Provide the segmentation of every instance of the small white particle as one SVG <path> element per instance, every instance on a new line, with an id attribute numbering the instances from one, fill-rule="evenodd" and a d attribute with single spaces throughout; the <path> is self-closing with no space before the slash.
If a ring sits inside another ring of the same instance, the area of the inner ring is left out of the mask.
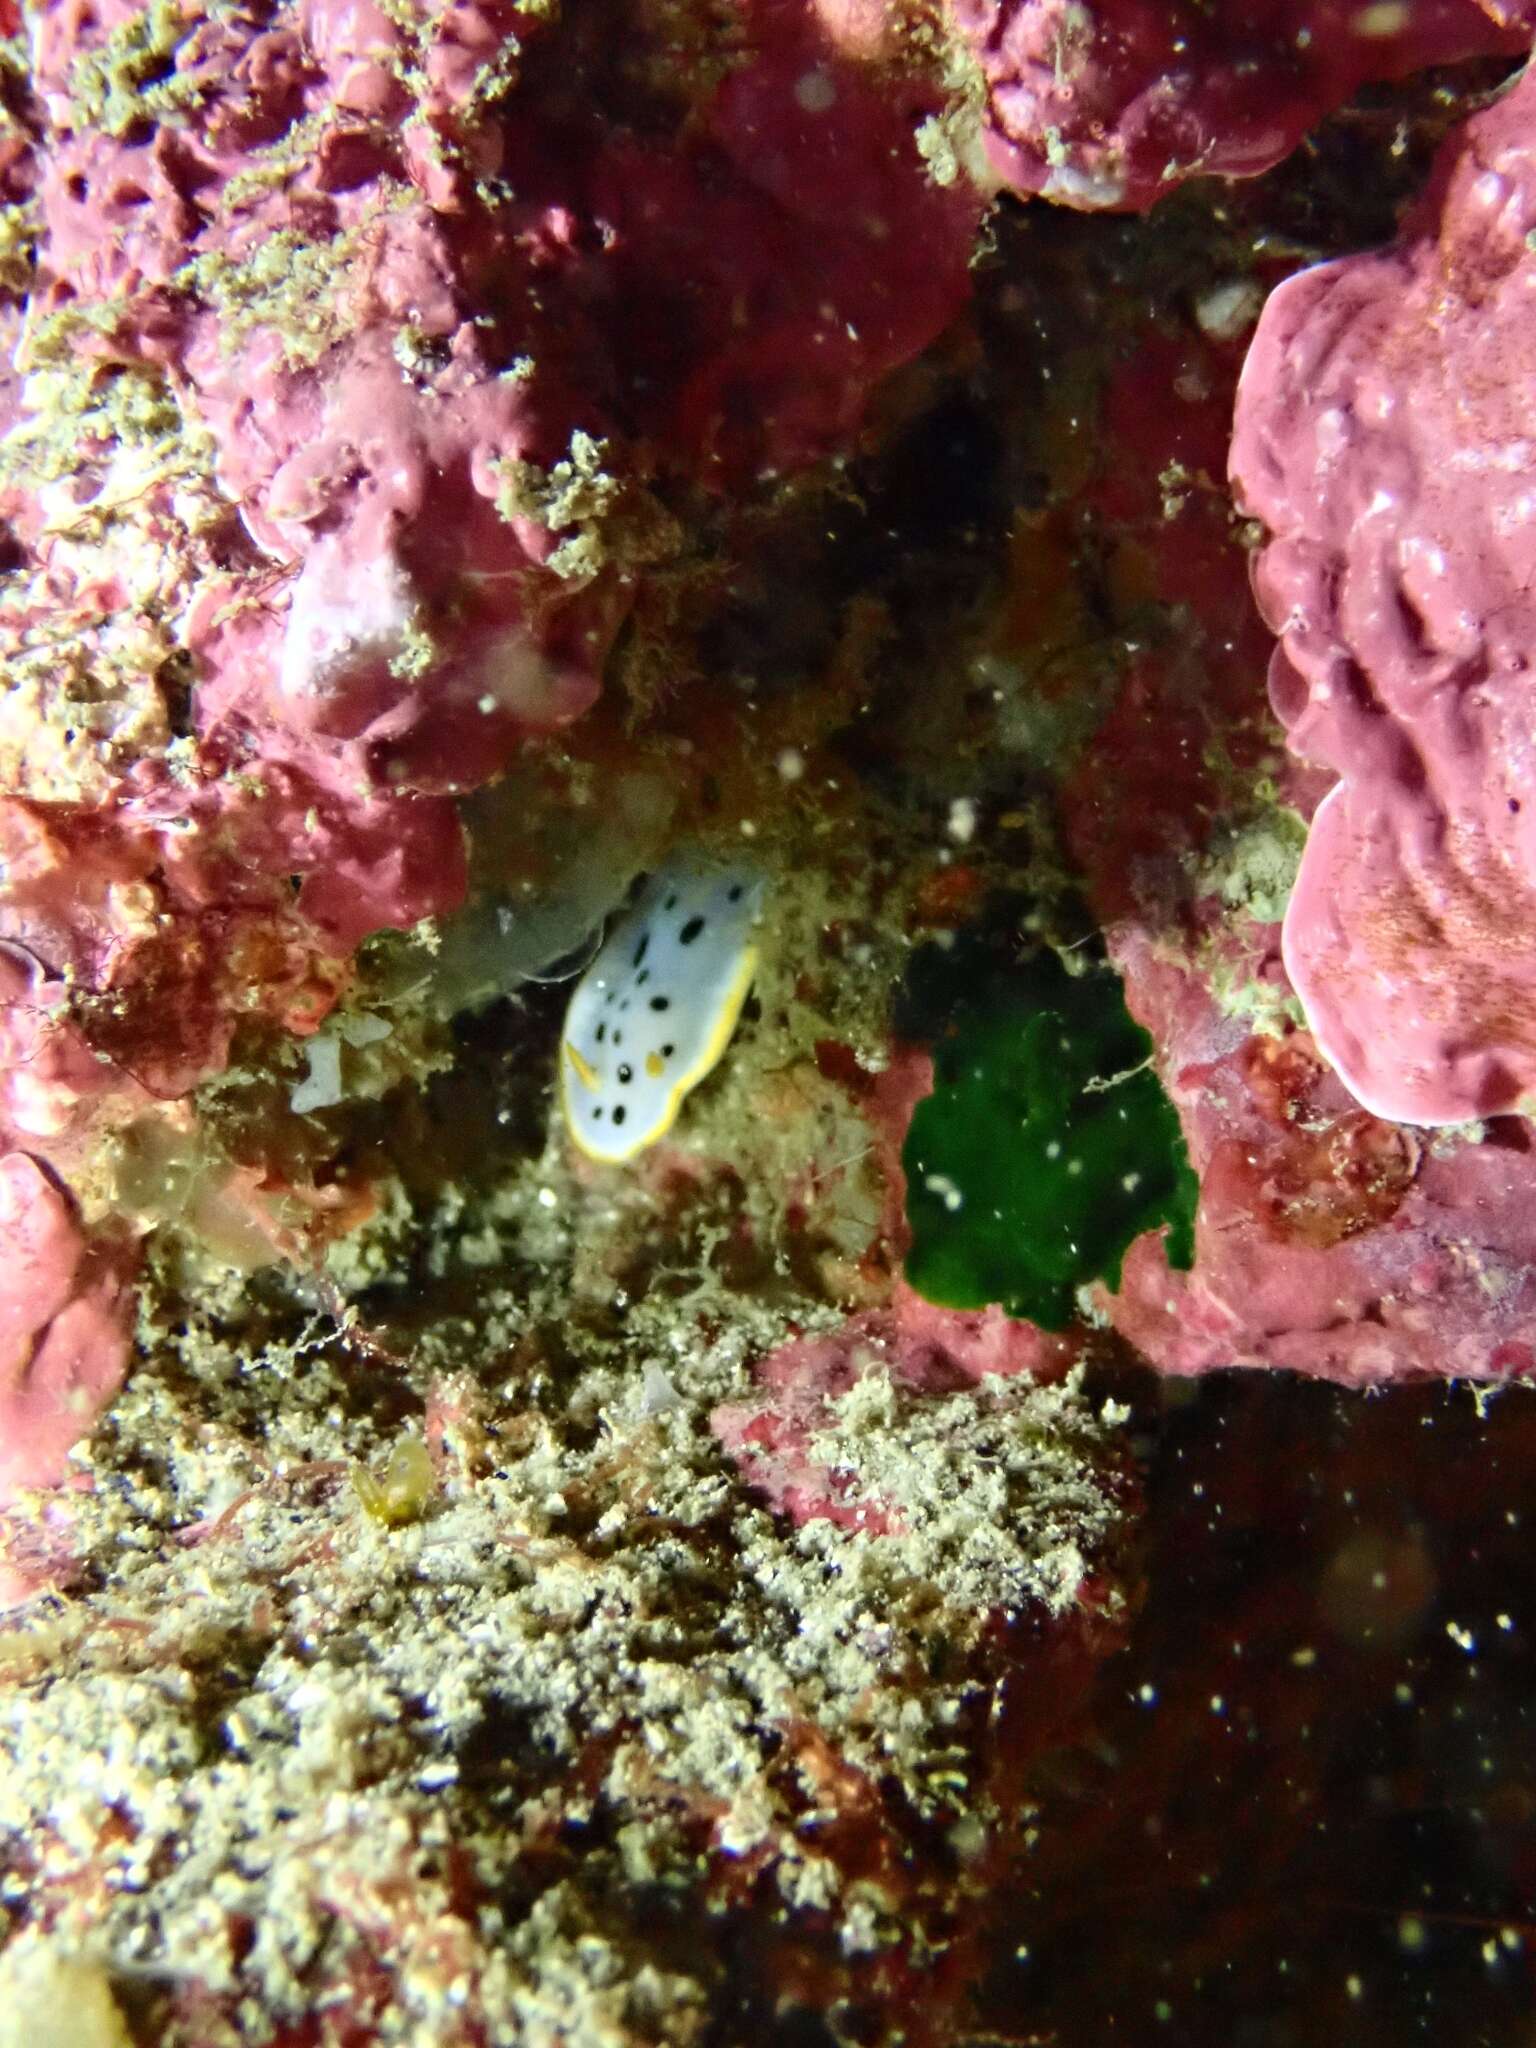
<path id="1" fill-rule="evenodd" d="M 1202 331 L 1213 339 L 1223 341 L 1235 340 L 1255 324 L 1263 302 L 1263 290 L 1251 279 L 1234 279 L 1217 284 L 1198 296 L 1194 302 L 1195 318 Z"/>
<path id="2" fill-rule="evenodd" d="M 949 808 L 947 827 L 948 834 L 957 844 L 968 845 L 975 835 L 977 823 L 977 812 L 974 800 L 968 797 L 954 799 Z"/>
<path id="3" fill-rule="evenodd" d="M 794 95 L 799 108 L 808 113 L 823 113 L 829 111 L 836 103 L 838 95 L 835 82 L 827 72 L 818 68 L 804 73 L 795 84 Z"/>
<path id="4" fill-rule="evenodd" d="M 1389 38 L 1401 34 L 1407 25 L 1410 11 L 1406 0 L 1377 0 L 1377 4 L 1367 5 L 1355 15 L 1352 25 L 1354 34 L 1367 39 Z"/>

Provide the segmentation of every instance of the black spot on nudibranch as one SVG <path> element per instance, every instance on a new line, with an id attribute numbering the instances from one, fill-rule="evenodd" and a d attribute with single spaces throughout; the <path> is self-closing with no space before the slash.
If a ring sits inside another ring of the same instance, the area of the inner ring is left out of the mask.
<path id="1" fill-rule="evenodd" d="M 668 894 L 663 905 L 663 909 L 669 912 L 675 909 L 678 900 L 675 892 Z"/>
<path id="2" fill-rule="evenodd" d="M 728 891 L 728 900 L 733 904 L 741 900 L 745 892 L 744 885 L 734 884 Z"/>
<path id="3" fill-rule="evenodd" d="M 704 929 L 705 921 L 703 915 L 695 915 L 682 926 L 678 934 L 679 943 L 683 945 L 691 945 Z"/>
<path id="4" fill-rule="evenodd" d="M 630 1064 L 624 1062 L 618 1067 L 617 1074 L 618 1079 L 621 1084 L 628 1084 L 633 1078 L 633 1070 Z"/>
<path id="5" fill-rule="evenodd" d="M 664 1012 L 670 1008 L 670 998 L 663 996 L 655 996 L 650 999 L 650 1007 L 653 1012 L 659 1013 Z"/>
<path id="6" fill-rule="evenodd" d="M 650 977 L 650 970 L 647 968 L 641 970 L 637 977 L 637 986 L 642 986 L 646 984 Z"/>
<path id="7" fill-rule="evenodd" d="M 672 1057 L 675 1052 L 675 1045 L 669 1043 L 664 1045 L 661 1049 L 661 1055 L 664 1059 Z"/>
<path id="8" fill-rule="evenodd" d="M 599 1121 L 604 1117 L 605 1113 L 604 1109 L 600 1104 L 592 1110 L 593 1121 Z"/>
<path id="9" fill-rule="evenodd" d="M 632 966 L 637 969 L 642 966 L 648 949 L 650 933 L 648 928 L 641 936 L 632 957 Z"/>
<path id="10" fill-rule="evenodd" d="M 613 1121 L 616 1125 L 622 1125 L 626 1119 L 626 1109 L 622 1104 L 615 1107 L 613 1114 Z"/>
<path id="11" fill-rule="evenodd" d="M 597 1027 L 595 1033 L 595 1042 L 601 1044 L 605 1041 L 607 1030 L 606 1022 L 600 1022 Z"/>

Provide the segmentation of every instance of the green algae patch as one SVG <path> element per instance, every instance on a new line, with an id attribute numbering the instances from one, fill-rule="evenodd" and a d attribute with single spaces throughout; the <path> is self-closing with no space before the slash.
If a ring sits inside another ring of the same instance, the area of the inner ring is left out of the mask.
<path id="1" fill-rule="evenodd" d="M 1166 1225 L 1169 1265 L 1190 1267 L 1198 1182 L 1187 1161 L 1177 1117 L 1151 1065 L 1151 1040 L 1127 1012 L 1119 979 L 1106 965 L 1070 975 L 1055 954 L 1043 949 L 1016 976 L 963 1007 L 934 1047 L 935 1089 L 915 1110 L 903 1151 L 911 1243 L 905 1270 L 915 1291 L 934 1304 L 967 1310 L 993 1304 L 1049 1330 L 1063 1330 L 1076 1316 L 1078 1289 L 1098 1279 L 1117 1289 L 1124 1254 L 1137 1235 Z"/>

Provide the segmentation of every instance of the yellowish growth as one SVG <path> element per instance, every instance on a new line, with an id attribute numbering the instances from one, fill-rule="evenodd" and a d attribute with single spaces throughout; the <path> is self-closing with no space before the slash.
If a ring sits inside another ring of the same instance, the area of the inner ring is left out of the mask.
<path id="1" fill-rule="evenodd" d="M 176 272 L 176 283 L 207 301 L 218 312 L 223 349 L 232 356 L 260 329 L 279 335 L 287 360 L 296 367 L 315 362 L 340 336 L 345 324 L 344 296 L 354 235 L 345 231 L 324 240 L 312 240 L 286 227 L 263 236 L 248 252 L 237 259 L 220 250 L 203 251 Z"/>
<path id="2" fill-rule="evenodd" d="M 7 689 L 0 711 L 0 776 L 46 800 L 77 801 L 98 797 L 131 758 L 164 748 L 186 686 L 177 622 L 190 586 L 209 569 L 208 548 L 225 508 L 212 480 L 212 442 L 155 365 L 102 359 L 119 316 L 117 308 L 71 305 L 28 321 L 17 355 L 25 379 L 19 416 L 0 447 L 0 479 L 25 491 L 41 513 L 47 562 L 14 584 L 0 623 Z M 61 619 L 54 594 L 62 577 L 100 600 Z"/>
<path id="3" fill-rule="evenodd" d="M 109 1974 L 101 1962 L 73 1955 L 55 1941 L 33 1937 L 19 1941 L 0 1958 L 0 2048 L 132 2048 L 132 2038 L 110 1988 Z"/>
<path id="4" fill-rule="evenodd" d="M 1217 1004 L 1225 1015 L 1247 1020 L 1254 1031 L 1269 1037 L 1284 1037 L 1291 1029 L 1305 1026 L 1306 1019 L 1298 999 L 1289 991 L 1255 979 L 1218 956 L 1212 959 L 1204 971 L 1204 977 Z"/>
<path id="5" fill-rule="evenodd" d="M 389 663 L 390 673 L 398 677 L 415 680 L 430 672 L 438 657 L 436 644 L 431 634 L 415 619 L 408 621 L 401 634 L 401 646 Z"/>
<path id="6" fill-rule="evenodd" d="M 140 13 L 118 24 L 99 46 L 83 50 L 75 60 L 69 84 L 76 132 L 99 131 L 118 139 L 143 121 L 173 126 L 199 103 L 208 89 L 208 82 L 176 71 L 177 51 L 202 18 L 201 10 L 189 12 L 176 0 L 150 0 Z"/>
<path id="7" fill-rule="evenodd" d="M 932 181 L 941 188 L 955 184 L 960 175 L 960 160 L 948 124 L 941 116 L 930 116 L 921 123 L 914 134 L 918 152 L 927 166 Z"/>
<path id="8" fill-rule="evenodd" d="M 398 1528 L 422 1519 L 430 1502 L 436 1484 L 430 1455 L 419 1437 L 407 1435 L 397 1440 L 379 1477 L 363 1465 L 352 1468 L 352 1484 L 365 1514 L 388 1528 Z"/>
<path id="9" fill-rule="evenodd" d="M 1224 903 L 1255 922 L 1274 923 L 1283 918 L 1307 838 L 1306 822 L 1297 810 L 1276 800 L 1263 785 L 1259 792 L 1262 808 L 1247 821 L 1225 833 L 1206 858 L 1199 879 L 1202 893 L 1218 895 Z"/>
<path id="10" fill-rule="evenodd" d="M 316 147 L 333 116 L 319 110 L 296 121 L 273 142 L 253 152 L 247 165 L 228 179 L 217 195 L 216 205 L 225 217 L 246 210 L 313 165 Z"/>
<path id="11" fill-rule="evenodd" d="M 32 206 L 23 204 L 0 205 L 0 288 L 20 296 L 30 287 L 33 276 L 37 228 Z"/>
<path id="12" fill-rule="evenodd" d="M 603 468 L 609 444 L 577 428 L 571 436 L 569 455 L 546 470 L 531 461 L 514 460 L 501 464 L 497 508 L 503 518 L 533 520 L 553 533 L 564 535 L 545 565 L 563 579 L 585 583 L 599 572 L 607 556 L 602 530 L 624 492 L 622 482 Z"/>

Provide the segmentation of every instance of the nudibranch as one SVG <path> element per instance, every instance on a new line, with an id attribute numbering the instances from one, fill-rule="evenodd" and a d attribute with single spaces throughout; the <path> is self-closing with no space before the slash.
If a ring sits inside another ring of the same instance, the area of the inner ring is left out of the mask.
<path id="1" fill-rule="evenodd" d="M 699 854 L 677 855 L 647 881 L 630 910 L 616 922 L 573 994 L 564 1023 L 559 1057 L 561 1100 L 567 1126 L 581 1151 L 598 1162 L 621 1162 L 633 1157 L 669 1130 L 687 1093 L 712 1070 L 729 1043 L 757 969 L 756 935 L 766 892 L 763 877 L 754 866 L 711 864 Z"/>

